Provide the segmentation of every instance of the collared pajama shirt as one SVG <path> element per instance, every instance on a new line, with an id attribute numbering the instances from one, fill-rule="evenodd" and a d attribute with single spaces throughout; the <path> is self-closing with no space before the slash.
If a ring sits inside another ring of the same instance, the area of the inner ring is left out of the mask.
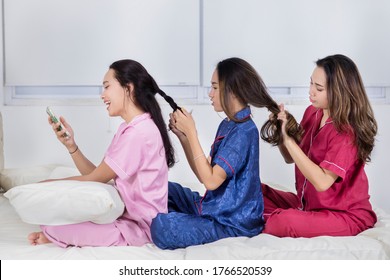
<path id="1" fill-rule="evenodd" d="M 259 132 L 250 115 L 250 109 L 247 108 L 237 113 L 236 118 L 245 121 L 241 123 L 232 121 L 225 119 L 220 125 L 217 131 L 215 139 L 210 151 L 211 165 L 218 165 L 227 173 L 227 178 L 220 187 L 212 191 L 207 191 L 200 204 L 201 211 L 201 215 L 208 215 L 213 216 L 215 220 L 224 225 L 230 226 L 247 235 L 252 236 L 260 233 L 262 228 L 262 215 L 263 207 L 259 171 Z"/>
<path id="2" fill-rule="evenodd" d="M 321 167 L 332 172 L 338 176 L 336 182 L 327 190 L 323 192 L 318 192 L 311 183 L 307 181 L 299 169 L 295 167 L 297 195 L 301 198 L 302 208 L 307 211 L 314 211 L 324 209 L 335 211 L 342 211 L 349 214 L 349 216 L 364 228 L 372 227 L 376 220 L 376 216 L 372 209 L 369 199 L 368 189 L 369 185 L 367 177 L 364 169 L 365 163 L 358 161 L 357 148 L 354 142 L 354 133 L 341 133 L 337 131 L 330 117 L 323 127 L 319 128 L 321 120 L 323 115 L 323 111 L 312 106 L 310 106 L 305 113 L 301 124 L 306 134 L 301 141 L 300 146 L 304 153 L 315 163 Z"/>
<path id="3" fill-rule="evenodd" d="M 244 122 L 235 122 L 231 120 L 224 119 L 219 126 L 214 142 L 210 148 L 211 166 L 219 165 L 227 173 L 227 178 L 216 190 L 208 191 L 202 196 L 176 183 L 169 182 L 168 208 L 169 214 L 160 214 L 153 220 L 151 230 L 153 242 L 159 247 L 165 249 L 173 249 L 212 242 L 223 238 L 237 236 L 253 236 L 259 234 L 263 227 L 263 201 L 260 184 L 259 169 L 259 132 L 251 117 L 251 112 L 249 106 L 236 114 L 236 118 Z"/>
<path id="4" fill-rule="evenodd" d="M 337 131 L 330 117 L 320 129 L 320 124 L 324 110 L 309 106 L 305 112 L 301 123 L 304 133 L 302 140 L 299 145 L 303 152 L 317 165 L 336 174 L 338 177 L 332 186 L 325 191 L 319 192 L 304 176 L 296 165 L 295 172 L 297 196 L 279 191 L 263 185 L 263 191 L 267 211 L 270 216 L 266 218 L 265 232 L 279 236 L 308 237 L 323 235 L 338 236 L 355 235 L 364 230 L 373 226 L 376 221 L 376 216 L 369 201 L 369 183 L 364 169 L 365 163 L 358 160 L 357 150 L 352 129 L 348 132 L 341 132 Z"/>

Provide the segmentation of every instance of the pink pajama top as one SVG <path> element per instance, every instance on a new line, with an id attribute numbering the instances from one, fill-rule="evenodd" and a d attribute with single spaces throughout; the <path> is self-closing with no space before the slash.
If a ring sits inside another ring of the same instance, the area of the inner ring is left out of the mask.
<path id="1" fill-rule="evenodd" d="M 306 110 L 301 123 L 304 130 L 304 135 L 302 140 L 300 146 L 303 151 L 311 160 L 322 168 L 330 171 L 339 176 L 336 182 L 327 190 L 323 192 L 316 191 L 314 187 L 303 175 L 296 166 L 296 184 L 297 194 L 301 201 L 301 209 L 308 211 L 318 211 L 326 209 L 333 211 L 339 211 L 347 214 L 358 224 L 365 229 L 373 226 L 376 221 L 376 216 L 369 201 L 369 195 L 368 191 L 369 185 L 367 177 L 364 169 L 365 163 L 358 160 L 357 153 L 357 149 L 354 143 L 354 137 L 353 132 L 345 133 L 338 132 L 334 126 L 331 118 L 328 119 L 323 127 L 319 128 L 321 120 L 323 115 L 323 111 L 310 105 Z"/>
<path id="2" fill-rule="evenodd" d="M 115 179 L 115 186 L 119 193 L 125 205 L 125 213 L 114 223 L 129 244 L 137 246 L 151 242 L 150 227 L 152 219 L 159 213 L 167 213 L 168 169 L 166 160 L 165 151 L 160 132 L 148 112 L 136 117 L 129 123 L 122 123 L 114 137 L 105 155 L 104 162 L 118 175 Z"/>

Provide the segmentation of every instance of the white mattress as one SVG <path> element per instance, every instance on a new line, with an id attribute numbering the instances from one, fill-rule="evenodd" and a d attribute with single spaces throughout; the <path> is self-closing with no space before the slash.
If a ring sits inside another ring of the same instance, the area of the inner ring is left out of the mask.
<path id="1" fill-rule="evenodd" d="M 139 247 L 88 247 L 80 248 L 72 247 L 64 249 L 51 244 L 32 246 L 27 242 L 27 236 L 30 232 L 39 231 L 39 226 L 27 224 L 21 221 L 12 207 L 4 196 L 0 194 L 0 260 L 30 260 L 35 259 L 42 260 L 55 259 L 59 260 L 68 259 L 77 260 L 81 259 L 92 260 L 98 259 L 111 260 L 153 260 L 157 259 L 170 260 L 182 260 L 186 259 L 199 260 L 232 259 L 255 259 L 288 260 L 325 259 L 329 260 L 340 259 L 390 259 L 390 215 L 379 209 L 375 209 L 379 220 L 375 227 L 364 232 L 354 237 L 333 237 L 301 238 L 279 238 L 266 234 L 261 234 L 252 238 L 241 237 L 224 239 L 210 244 L 189 247 L 185 249 L 171 250 L 161 250 L 152 244 Z"/>

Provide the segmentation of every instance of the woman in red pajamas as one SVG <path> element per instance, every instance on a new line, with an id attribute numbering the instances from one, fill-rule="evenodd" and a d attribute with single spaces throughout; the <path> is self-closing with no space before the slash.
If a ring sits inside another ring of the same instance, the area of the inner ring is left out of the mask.
<path id="1" fill-rule="evenodd" d="M 299 143 L 286 134 L 286 112 L 282 104 L 277 119 L 282 122 L 283 142 L 278 146 L 287 163 L 295 163 L 296 185 L 297 195 L 276 190 L 266 185 L 262 185 L 265 206 L 264 213 L 266 224 L 263 232 L 281 237 L 313 237 L 322 235 L 337 236 L 352 236 L 374 226 L 377 220 L 370 203 L 368 191 L 369 185 L 364 169 L 365 164 L 370 161 L 370 155 L 374 146 L 375 136 L 377 132 L 377 125 L 358 70 L 354 62 L 346 56 L 340 55 L 332 55 L 317 61 L 310 81 L 310 102 L 313 104 L 306 109 L 301 124 L 304 132 L 302 139 Z"/>

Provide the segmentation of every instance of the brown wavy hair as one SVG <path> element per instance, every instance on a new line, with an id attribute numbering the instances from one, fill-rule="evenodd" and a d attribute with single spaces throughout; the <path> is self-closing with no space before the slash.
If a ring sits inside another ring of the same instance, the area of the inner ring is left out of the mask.
<path id="1" fill-rule="evenodd" d="M 333 121 L 334 125 L 339 132 L 348 132 L 352 129 L 355 136 L 355 144 L 358 150 L 358 157 L 360 161 L 367 162 L 371 161 L 371 153 L 374 147 L 376 134 L 378 129 L 374 114 L 365 90 L 360 74 L 356 65 L 350 58 L 340 54 L 337 54 L 317 60 L 316 65 L 324 69 L 326 76 L 328 106 L 329 114 Z"/>
<path id="2" fill-rule="evenodd" d="M 229 104 L 230 100 L 229 95 L 233 94 L 244 104 L 249 104 L 261 108 L 265 107 L 275 116 L 272 120 L 268 120 L 262 127 L 260 131 L 260 135 L 263 140 L 275 146 L 282 143 L 281 125 L 281 121 L 277 120 L 277 115 L 280 111 L 278 104 L 271 98 L 263 81 L 255 69 L 246 61 L 240 58 L 233 57 L 220 61 L 217 65 L 216 70 L 218 74 L 221 105 L 228 118 L 237 122 L 241 122 L 246 120 L 239 120 L 235 118 L 234 113 L 229 110 Z M 287 112 L 288 123 L 286 128 L 287 134 L 298 142 L 301 140 L 302 130 L 300 126 L 292 115 Z"/>

